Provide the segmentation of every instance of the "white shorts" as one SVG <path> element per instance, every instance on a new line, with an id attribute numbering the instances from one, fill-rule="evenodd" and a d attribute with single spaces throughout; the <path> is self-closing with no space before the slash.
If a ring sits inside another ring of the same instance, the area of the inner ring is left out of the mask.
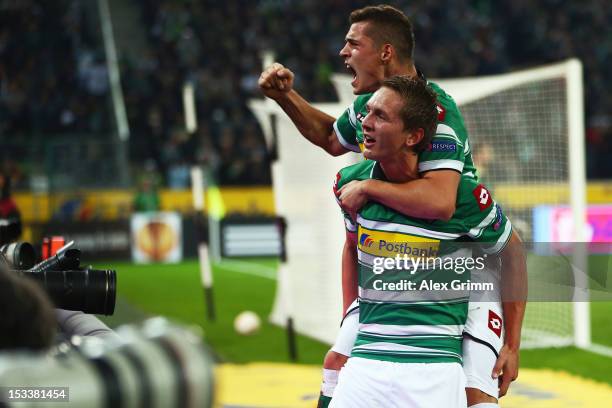
<path id="1" fill-rule="evenodd" d="M 499 327 L 503 327 L 501 304 L 497 302 L 474 302 L 469 305 L 468 317 L 464 331 L 463 354 L 463 364 L 468 387 L 478 389 L 498 399 L 498 381 L 490 376 L 503 342 L 503 330 L 499 331 Z M 359 321 L 359 310 L 354 302 L 349 308 L 349 312 L 344 319 L 336 340 L 331 350 L 349 357 L 357 336 Z"/>
<path id="2" fill-rule="evenodd" d="M 467 382 L 467 387 L 478 389 L 495 398 L 499 398 L 498 380 L 491 377 L 492 371 L 503 343 L 504 335 L 501 302 L 471 302 L 469 306 L 468 317 L 464 330 L 463 351 L 463 364 Z"/>
<path id="3" fill-rule="evenodd" d="M 434 408 L 444 407 L 453 408 L 466 407 L 465 378 L 461 365 L 457 363 L 399 363 L 352 357 L 340 372 L 337 386 L 329 408 L 400 408 L 411 407 Z"/>
<path id="4" fill-rule="evenodd" d="M 348 357 L 351 355 L 351 351 L 355 343 L 357 337 L 359 322 L 359 310 L 357 300 L 355 300 L 349 307 L 345 316 L 341 324 L 341 327 L 334 344 L 330 350 Z"/>
<path id="5" fill-rule="evenodd" d="M 466 377 L 467 387 L 477 389 L 495 398 L 499 398 L 498 379 L 493 379 L 491 375 L 497 358 L 496 356 L 488 346 L 475 341 L 465 335 L 463 342 L 463 369 Z"/>
<path id="6" fill-rule="evenodd" d="M 503 344 L 504 339 L 503 320 L 503 314 L 502 307 L 500 302 L 470 302 L 468 308 L 468 314 L 466 323 L 464 329 L 464 333 L 478 341 L 489 346 L 494 354 L 498 354 Z"/>

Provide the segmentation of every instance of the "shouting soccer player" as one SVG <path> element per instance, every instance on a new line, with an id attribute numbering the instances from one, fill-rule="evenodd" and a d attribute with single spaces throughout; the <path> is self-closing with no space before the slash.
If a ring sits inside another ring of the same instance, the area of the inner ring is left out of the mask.
<path id="1" fill-rule="evenodd" d="M 389 6 L 377 6 L 355 10 L 350 17 L 351 26 L 346 36 L 346 44 L 339 53 L 354 76 L 351 84 L 358 97 L 338 120 L 310 106 L 293 88 L 293 73 L 277 62 L 262 73 L 259 83 L 264 94 L 278 102 L 305 138 L 334 156 L 350 151 L 361 151 L 368 142 L 363 136 L 362 121 L 367 114 L 365 107 L 373 92 L 377 90 L 384 79 L 396 75 L 425 79 L 414 65 L 413 55 L 414 41 L 411 23 L 401 11 Z M 431 144 L 418 155 L 419 178 L 401 183 L 391 183 L 375 179 L 355 180 L 342 186 L 338 193 L 343 207 L 352 216 L 368 201 L 376 201 L 407 216 L 433 220 L 449 220 L 455 211 L 460 176 L 478 179 L 471 157 L 471 152 L 463 120 L 452 98 L 435 84 L 430 82 L 437 95 L 438 124 Z M 500 345 L 490 345 L 492 350 L 486 350 L 489 369 L 483 370 L 482 365 L 472 374 L 467 372 L 474 365 L 465 364 L 468 378 L 468 404 L 495 403 L 497 398 L 505 394 L 509 384 L 518 374 L 518 344 L 506 344 L 503 349 Z M 348 326 L 357 327 L 356 317 L 349 306 L 357 296 L 357 287 L 354 277 L 356 265 L 355 254 L 347 241 L 343 250 L 343 302 L 347 315 L 337 342 L 325 358 L 321 401 L 329 400 L 333 392 L 339 369 L 343 366 L 352 347 L 356 334 L 348 330 Z M 516 337 L 510 332 L 516 326 L 519 312 L 505 317 L 506 339 Z M 503 374 L 498 393 L 496 381 L 490 376 L 497 356 L 496 375 L 503 364 Z M 464 343 L 481 340 L 475 334 Z M 476 325 L 487 327 L 488 319 Z M 481 347 L 479 343 L 469 349 Z"/>

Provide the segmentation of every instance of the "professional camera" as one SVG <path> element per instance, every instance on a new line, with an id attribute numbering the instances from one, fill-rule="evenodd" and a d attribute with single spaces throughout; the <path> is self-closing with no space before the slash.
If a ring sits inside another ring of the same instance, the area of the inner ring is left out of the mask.
<path id="1" fill-rule="evenodd" d="M 16 240 L 20 235 L 22 230 L 22 226 L 20 218 L 2 218 L 0 221 L 0 245 L 3 245 L 12 241 Z"/>
<path id="2" fill-rule="evenodd" d="M 213 356 L 203 345 L 200 336 L 188 328 L 172 324 L 161 318 L 146 320 L 141 326 L 130 325 L 118 328 L 119 341 L 103 341 L 95 337 L 76 337 L 72 339 L 72 348 L 64 344 L 59 346 L 55 358 L 35 354 L 15 353 L 0 354 L 0 383 L 4 388 L 47 387 L 56 391 L 56 401 L 72 406 L 91 407 L 154 407 L 207 408 L 213 406 L 215 385 Z M 0 389 L 0 406 L 19 407 L 23 402 L 10 403 L 7 392 Z"/>
<path id="3" fill-rule="evenodd" d="M 71 241 L 56 252 L 56 254 L 35 265 L 36 256 L 33 246 L 26 242 L 16 242 L 3 245 L 0 249 L 0 254 L 15 271 L 38 282 L 44 289 L 56 306 L 61 309 L 82 311 L 86 313 L 113 315 L 116 297 L 116 272 L 112 270 L 97 270 L 89 267 L 81 268 L 80 263 L 80 250 L 72 247 L 75 242 Z"/>

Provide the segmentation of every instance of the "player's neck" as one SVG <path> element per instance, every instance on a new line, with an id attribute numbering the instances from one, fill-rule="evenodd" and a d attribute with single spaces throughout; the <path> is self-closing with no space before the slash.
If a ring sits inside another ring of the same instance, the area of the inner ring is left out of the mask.
<path id="1" fill-rule="evenodd" d="M 385 73 L 387 78 L 398 75 L 406 76 L 416 78 L 418 74 L 417 70 L 413 62 L 409 62 L 404 64 L 400 64 L 399 62 L 395 61 L 392 63 L 390 63 Z"/>
<path id="2" fill-rule="evenodd" d="M 407 182 L 418 178 L 418 155 L 413 152 L 407 152 L 409 153 L 393 156 L 395 157 L 383 161 L 379 161 L 379 164 L 384 174 L 388 181 L 398 183 Z"/>

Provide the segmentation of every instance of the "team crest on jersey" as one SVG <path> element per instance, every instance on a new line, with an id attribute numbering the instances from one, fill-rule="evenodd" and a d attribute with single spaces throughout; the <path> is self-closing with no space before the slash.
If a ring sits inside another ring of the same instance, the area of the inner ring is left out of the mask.
<path id="1" fill-rule="evenodd" d="M 492 199 L 490 194 L 483 184 L 479 184 L 473 191 L 472 193 L 475 198 L 481 212 L 489 207 L 490 207 L 492 203 Z"/>
<path id="2" fill-rule="evenodd" d="M 489 329 L 493 331 L 498 337 L 499 338 L 501 338 L 503 323 L 502 318 L 497 314 L 491 310 L 489 310 L 488 319 L 488 325 Z"/>
<path id="3" fill-rule="evenodd" d="M 436 106 L 438 114 L 438 121 L 443 122 L 445 117 L 446 111 L 440 104 L 437 104 Z"/>

